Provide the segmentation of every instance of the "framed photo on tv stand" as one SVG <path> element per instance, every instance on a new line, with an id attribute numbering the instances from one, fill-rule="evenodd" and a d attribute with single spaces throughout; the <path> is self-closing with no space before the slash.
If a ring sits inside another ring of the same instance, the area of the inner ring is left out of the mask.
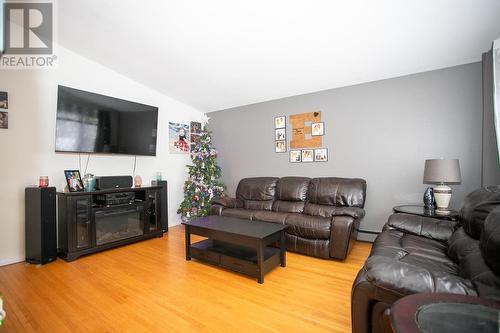
<path id="1" fill-rule="evenodd" d="M 68 189 L 71 192 L 80 192 L 84 191 L 83 183 L 80 174 L 79 170 L 64 170 L 64 172 Z"/>

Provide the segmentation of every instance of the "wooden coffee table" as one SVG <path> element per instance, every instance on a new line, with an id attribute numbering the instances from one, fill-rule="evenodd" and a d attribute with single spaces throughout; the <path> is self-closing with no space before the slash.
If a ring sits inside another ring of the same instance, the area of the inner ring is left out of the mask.
<path id="1" fill-rule="evenodd" d="M 285 232 L 288 226 L 279 224 L 247 220 L 221 216 L 206 216 L 183 224 L 185 225 L 186 260 L 193 258 L 257 278 L 259 283 L 264 283 L 264 275 L 278 265 L 286 267 L 286 236 Z M 208 239 L 191 244 L 190 238 L 191 234 L 207 237 Z M 271 245 L 279 241 L 280 248 L 271 247 Z"/>

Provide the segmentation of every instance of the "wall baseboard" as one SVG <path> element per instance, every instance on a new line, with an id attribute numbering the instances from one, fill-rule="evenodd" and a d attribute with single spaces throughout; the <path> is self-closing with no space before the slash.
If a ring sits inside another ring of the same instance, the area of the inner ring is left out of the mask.
<path id="1" fill-rule="evenodd" d="M 12 258 L 8 259 L 4 259 L 0 260 L 0 267 L 21 262 L 23 262 L 26 260 L 23 258 Z"/>

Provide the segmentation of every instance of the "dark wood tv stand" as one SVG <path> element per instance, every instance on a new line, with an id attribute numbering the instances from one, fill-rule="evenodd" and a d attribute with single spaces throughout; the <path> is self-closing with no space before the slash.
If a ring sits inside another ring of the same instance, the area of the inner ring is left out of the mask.
<path id="1" fill-rule="evenodd" d="M 89 192 L 57 192 L 58 208 L 58 255 L 68 261 L 74 260 L 81 256 L 119 246 L 155 237 L 161 237 L 168 229 L 167 191 L 165 186 L 151 186 L 135 188 L 124 188 L 112 189 Z M 102 202 L 103 195 L 109 194 L 128 195 L 134 198 L 128 202 L 108 205 Z"/>

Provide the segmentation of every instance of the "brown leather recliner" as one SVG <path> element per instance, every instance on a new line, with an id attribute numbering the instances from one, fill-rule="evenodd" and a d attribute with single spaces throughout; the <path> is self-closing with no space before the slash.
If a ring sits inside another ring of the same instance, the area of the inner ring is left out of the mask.
<path id="1" fill-rule="evenodd" d="M 458 222 L 453 222 L 404 214 L 395 214 L 391 215 L 382 232 L 374 242 L 371 253 L 353 284 L 351 305 L 352 331 L 356 333 L 381 332 L 384 323 L 383 314 L 397 299 L 410 294 L 425 292 L 433 292 L 475 295 L 500 301 L 500 186 L 478 189 L 470 194 L 464 199 Z"/>
<path id="2" fill-rule="evenodd" d="M 365 215 L 364 207 L 366 192 L 366 182 L 361 179 L 335 178 L 321 178 L 289 177 L 277 178 L 271 177 L 244 178 L 239 182 L 236 192 L 236 198 L 223 197 L 213 199 L 210 214 L 228 216 L 251 220 L 285 224 L 289 226 L 287 233 L 287 249 L 293 251 L 317 257 L 328 258 L 345 259 L 352 243 L 356 238 L 360 221 Z"/>

